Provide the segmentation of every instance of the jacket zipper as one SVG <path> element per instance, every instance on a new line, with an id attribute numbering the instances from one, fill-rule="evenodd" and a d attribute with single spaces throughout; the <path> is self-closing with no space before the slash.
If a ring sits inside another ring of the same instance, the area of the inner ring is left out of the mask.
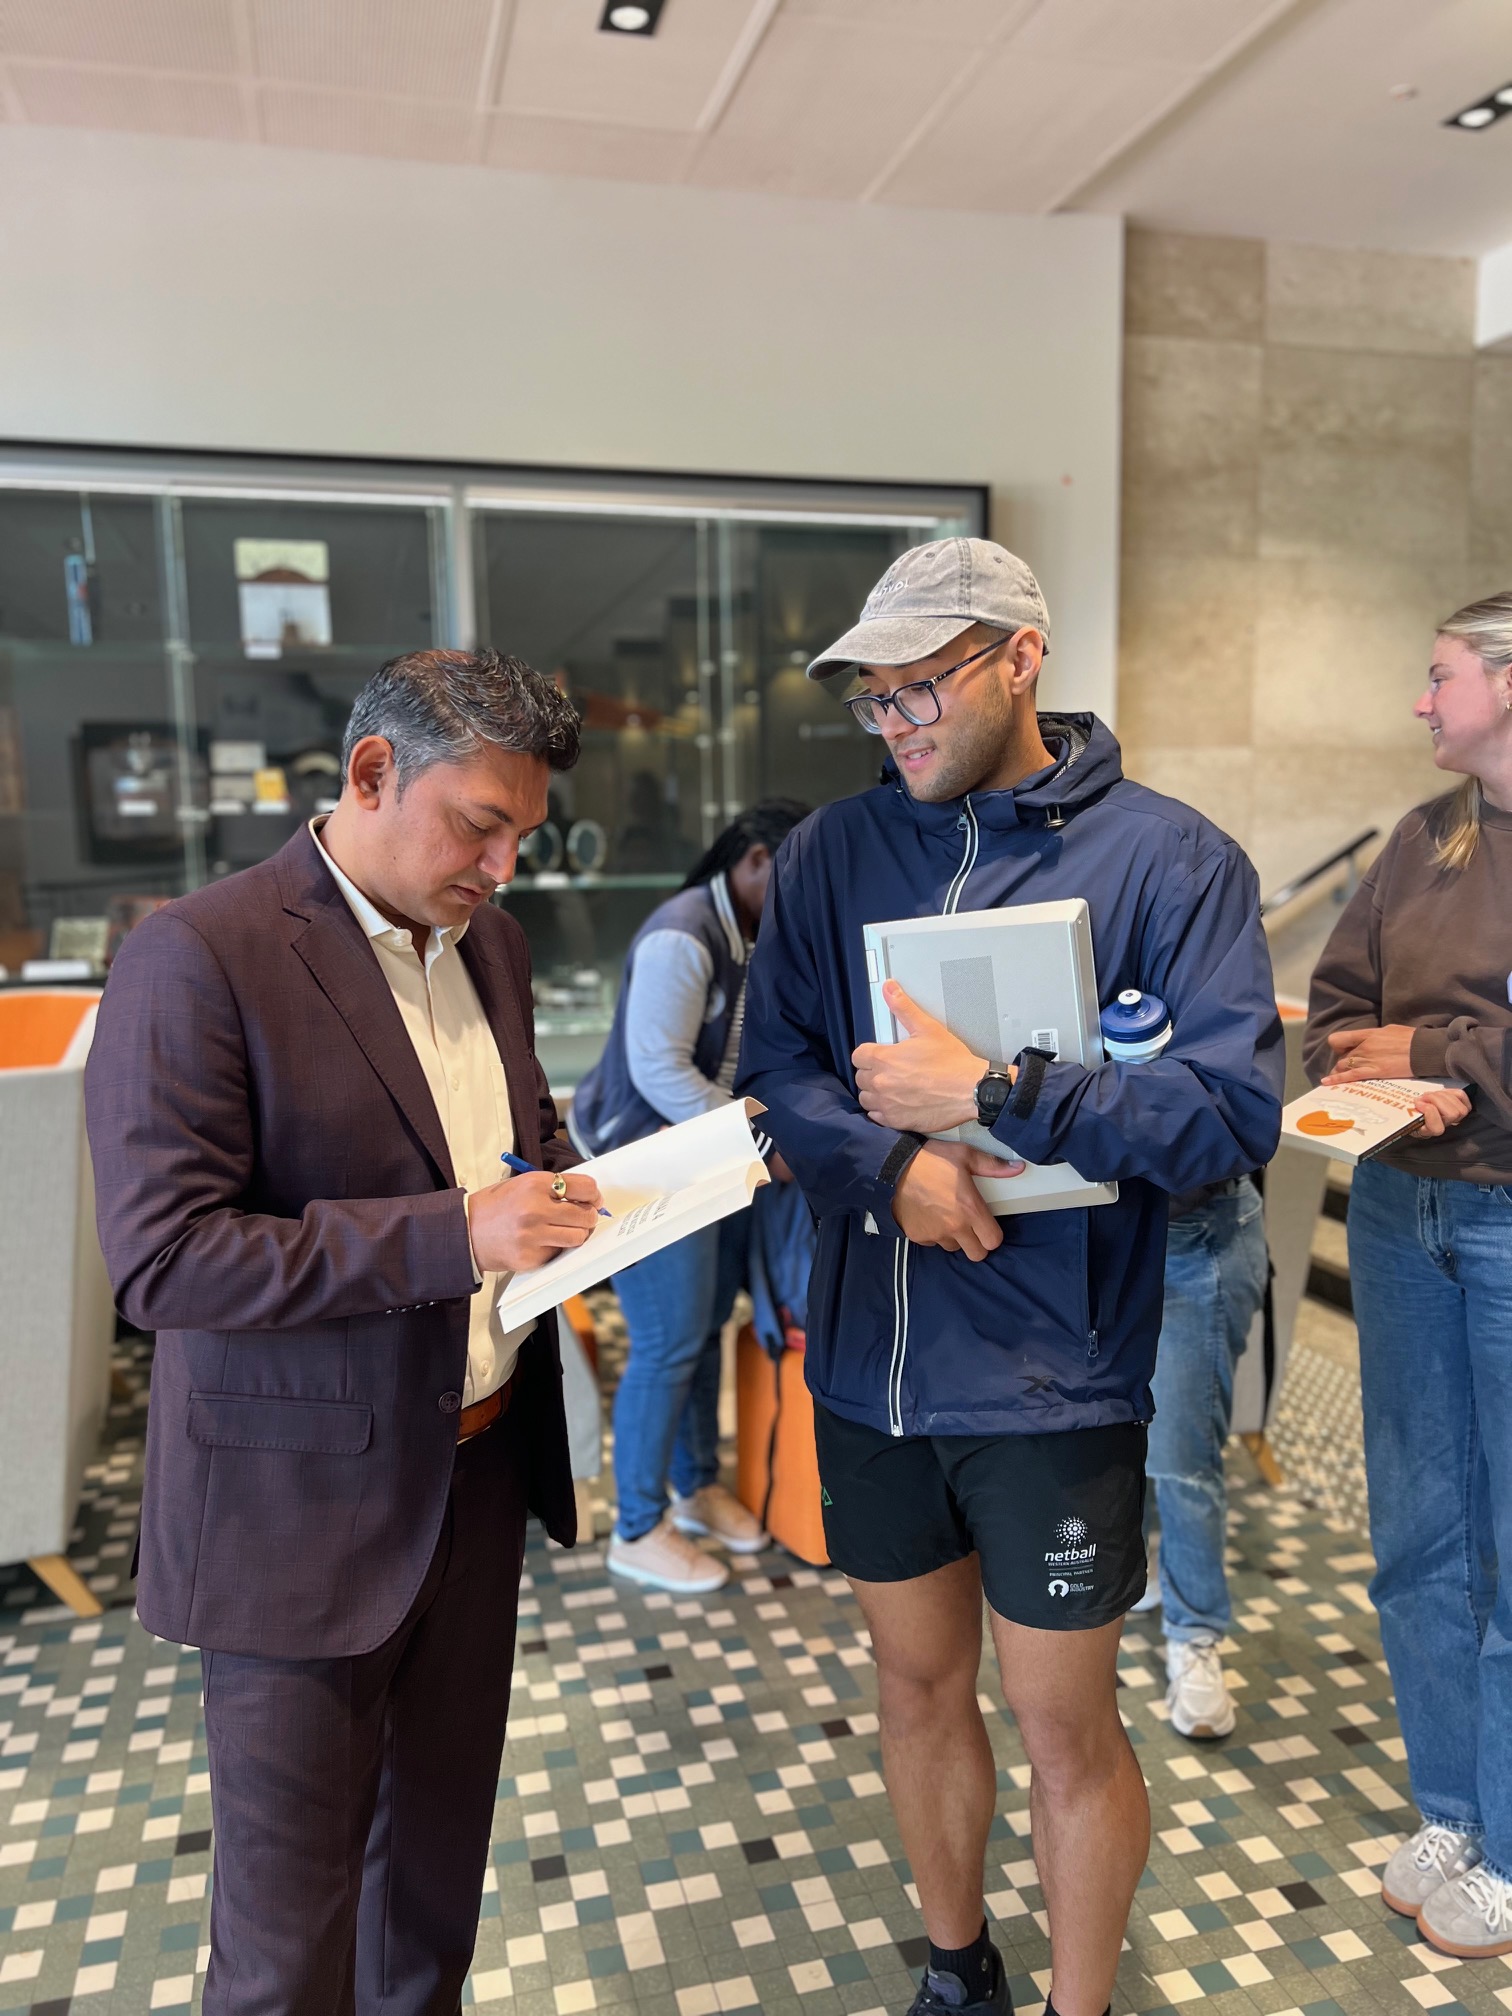
<path id="1" fill-rule="evenodd" d="M 894 1272 L 895 1324 L 888 1382 L 889 1427 L 892 1437 L 902 1437 L 901 1392 L 908 1340 L 908 1278 L 909 1242 L 901 1236 L 895 1253 Z M 962 861 L 946 893 L 942 914 L 955 914 L 979 851 L 979 830 L 971 798 L 967 795 L 959 824 L 966 830 L 967 836 Z"/>
<path id="2" fill-rule="evenodd" d="M 907 1344 L 908 1310 L 908 1267 L 910 1243 L 901 1236 L 895 1248 L 894 1281 L 895 1316 L 893 1348 L 888 1381 L 888 1403 L 890 1432 L 895 1438 L 903 1435 L 901 1411 L 901 1388 Z"/>
<path id="3" fill-rule="evenodd" d="M 979 847 L 979 830 L 970 795 L 963 800 L 963 812 L 958 824 L 966 830 L 967 836 L 962 862 L 947 891 L 942 912 L 947 915 L 956 913 L 967 879 L 975 864 Z"/>
<path id="4" fill-rule="evenodd" d="M 1086 1325 L 1086 1355 L 1089 1366 L 1097 1361 L 1100 1354 L 1100 1337 L 1093 1309 L 1090 1261 L 1090 1214 L 1084 1211 L 1079 1214 L 1082 1220 L 1080 1244 L 1080 1269 L 1084 1302 L 1083 1306 Z"/>

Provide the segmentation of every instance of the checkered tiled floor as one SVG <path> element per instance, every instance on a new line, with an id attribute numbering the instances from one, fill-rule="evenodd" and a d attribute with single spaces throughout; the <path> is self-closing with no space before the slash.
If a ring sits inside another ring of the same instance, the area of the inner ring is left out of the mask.
<path id="1" fill-rule="evenodd" d="M 1326 1514 L 1339 1516 L 1365 1532 L 1368 1526 L 1367 1499 L 1362 1447 L 1362 1427 L 1358 1376 L 1314 1353 L 1295 1352 L 1269 1438 L 1288 1483 Z"/>
<path id="2" fill-rule="evenodd" d="M 672 2013 L 904 2011 L 921 1952 L 919 1928 L 879 1775 L 873 1680 L 859 1614 L 839 1578 L 766 1555 L 705 1601 L 636 1596 L 607 1580 L 601 1542 L 564 1555 L 536 1543 L 529 1554 L 514 1714 L 469 2004 L 543 2015 L 604 2008 Z M 1218 2016 L 1512 2008 L 1512 1969 L 1439 1960 L 1378 1903 L 1376 1871 L 1408 1822 L 1401 1749 L 1364 1586 L 1369 1564 L 1358 1529 L 1319 1497 L 1265 1491 L 1236 1458 L 1232 1559 L 1239 1618 L 1230 1663 L 1244 1708 L 1227 1744 L 1197 1749 L 1171 1736 L 1164 1718 L 1156 1622 L 1132 1619 L 1121 1664 L 1126 1718 L 1152 1789 L 1156 1832 L 1115 2006 L 1147 2012 L 1205 2000 Z M 204 1958 L 209 1815 L 196 1656 L 150 1639 L 132 1619 L 123 1572 L 134 1526 L 145 1364 L 129 1351 L 123 1365 L 138 1394 L 111 1422 L 115 1440 L 92 1478 L 74 1557 L 114 1607 L 88 1625 L 42 1602 L 22 1571 L 0 1571 L 0 2010 L 79 2016 L 191 2008 Z M 1028 1831 L 1026 1772 L 1011 1723 L 991 1709 L 1001 1802 L 990 1853 L 990 1904 L 1023 2007 L 1041 2007 L 1048 1950 Z M 1299 1396 L 1321 1375 L 1302 1352 L 1291 1373 Z"/>

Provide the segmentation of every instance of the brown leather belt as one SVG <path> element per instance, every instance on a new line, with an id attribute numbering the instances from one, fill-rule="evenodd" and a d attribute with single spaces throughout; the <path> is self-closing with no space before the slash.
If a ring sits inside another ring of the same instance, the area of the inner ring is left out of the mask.
<path id="1" fill-rule="evenodd" d="M 513 1372 L 505 1384 L 483 1400 L 461 1410 L 458 1417 L 458 1443 L 464 1443 L 483 1433 L 507 1412 L 511 1402 L 514 1377 Z"/>

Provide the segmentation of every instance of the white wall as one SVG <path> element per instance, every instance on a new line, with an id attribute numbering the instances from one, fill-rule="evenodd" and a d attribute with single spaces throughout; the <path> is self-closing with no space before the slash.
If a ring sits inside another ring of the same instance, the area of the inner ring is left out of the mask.
<path id="1" fill-rule="evenodd" d="M 1476 342 L 1479 347 L 1505 350 L 1512 346 L 1512 243 L 1485 255 L 1479 260 L 1477 282 Z"/>
<path id="2" fill-rule="evenodd" d="M 1035 219 L 846 205 L 12 125 L 0 129 L 0 436 L 23 439 L 364 454 L 990 484 L 995 532 L 1040 572 L 1055 624 L 1048 697 L 1114 713 L 1122 238 L 1116 219 Z"/>

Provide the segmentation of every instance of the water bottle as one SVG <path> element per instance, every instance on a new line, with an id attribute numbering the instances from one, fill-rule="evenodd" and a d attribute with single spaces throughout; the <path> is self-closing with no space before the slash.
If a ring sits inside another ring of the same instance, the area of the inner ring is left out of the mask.
<path id="1" fill-rule="evenodd" d="M 1135 988 L 1121 991 L 1115 1001 L 1101 1014 L 1100 1023 L 1106 1055 L 1111 1061 L 1128 1062 L 1142 1061 L 1158 1056 L 1171 1039 L 1172 1027 L 1169 1011 L 1163 1000 Z"/>

